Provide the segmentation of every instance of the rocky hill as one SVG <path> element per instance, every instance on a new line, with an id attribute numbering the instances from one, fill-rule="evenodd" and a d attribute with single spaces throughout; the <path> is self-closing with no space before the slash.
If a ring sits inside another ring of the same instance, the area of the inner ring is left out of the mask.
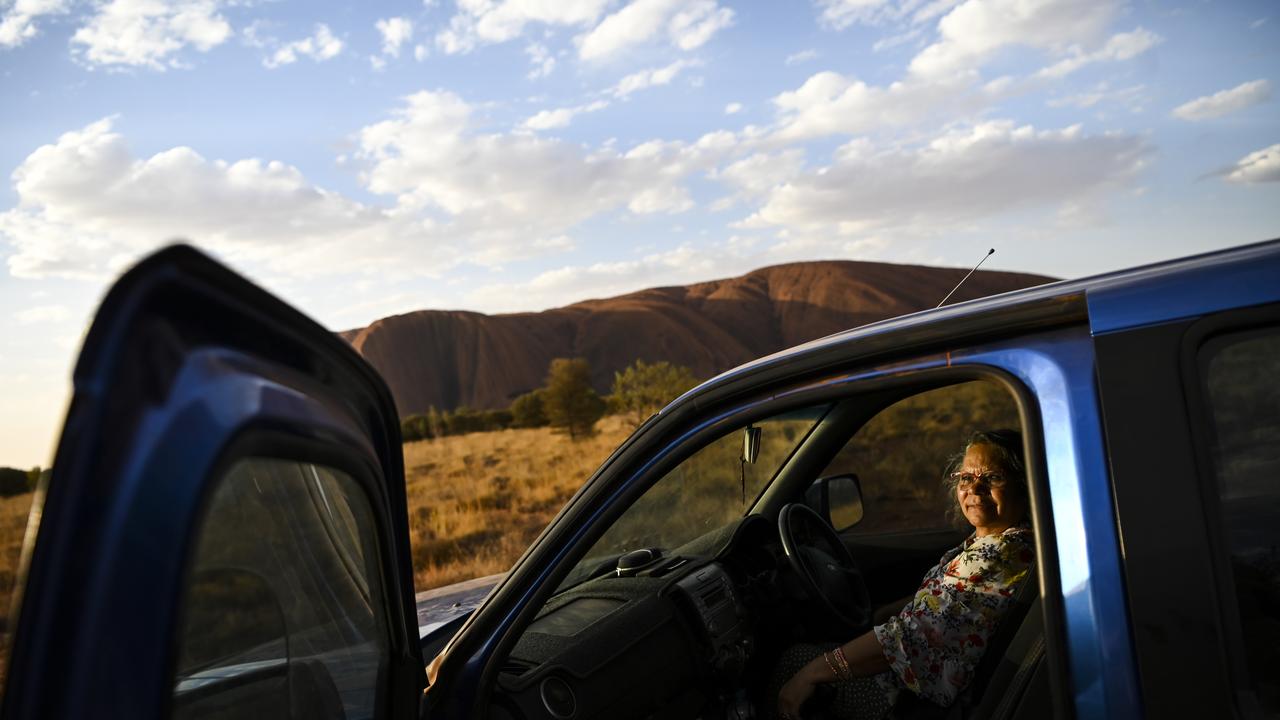
<path id="1" fill-rule="evenodd" d="M 771 266 L 737 277 L 685 286 L 654 288 L 608 299 L 591 300 L 541 312 L 492 315 L 469 312 L 427 310 L 389 317 L 341 334 L 387 379 L 401 415 L 466 406 L 479 409 L 506 407 L 517 396 L 542 385 L 550 360 L 559 357 L 584 357 L 590 362 L 596 389 L 607 392 L 614 373 L 638 359 L 670 362 L 690 367 L 696 376 L 704 379 L 754 358 L 845 329 L 935 306 L 968 270 L 847 261 L 821 261 Z M 1027 274 L 979 271 L 952 298 L 948 304 L 1049 282 L 1052 278 Z"/>

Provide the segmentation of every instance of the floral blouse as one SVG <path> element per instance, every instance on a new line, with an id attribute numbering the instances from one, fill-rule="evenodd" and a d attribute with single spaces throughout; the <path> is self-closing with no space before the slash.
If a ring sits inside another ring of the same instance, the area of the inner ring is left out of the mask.
<path id="1" fill-rule="evenodd" d="M 1034 555 L 1034 535 L 1028 526 L 1014 526 L 999 534 L 968 538 L 959 546 L 948 551 L 926 575 L 912 602 L 899 614 L 873 629 L 892 670 L 876 677 L 892 701 L 903 687 L 939 705 L 948 706 L 968 683 L 1000 618 L 1012 603 L 1016 589 L 1027 578 Z"/>

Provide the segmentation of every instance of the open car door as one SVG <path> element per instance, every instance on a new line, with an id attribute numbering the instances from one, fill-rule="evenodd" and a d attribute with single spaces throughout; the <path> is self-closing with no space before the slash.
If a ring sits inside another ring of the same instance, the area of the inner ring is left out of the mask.
<path id="1" fill-rule="evenodd" d="M 196 251 L 180 246 L 160 251 L 125 274 L 105 298 L 85 341 L 74 375 L 74 391 L 49 484 L 38 492 L 32 510 L 36 541 L 26 547 L 2 716 L 9 719 L 102 718 L 415 718 L 425 678 L 416 629 L 398 419 L 391 397 L 380 377 L 342 339 Z"/>

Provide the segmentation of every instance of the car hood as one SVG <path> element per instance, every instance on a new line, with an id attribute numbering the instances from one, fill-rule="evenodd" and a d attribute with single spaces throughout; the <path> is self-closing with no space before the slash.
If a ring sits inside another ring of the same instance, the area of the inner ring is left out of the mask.
<path id="1" fill-rule="evenodd" d="M 504 573 L 469 580 L 421 592 L 415 596 L 420 639 L 423 639 L 471 613 L 482 603 L 494 586 L 505 577 Z"/>

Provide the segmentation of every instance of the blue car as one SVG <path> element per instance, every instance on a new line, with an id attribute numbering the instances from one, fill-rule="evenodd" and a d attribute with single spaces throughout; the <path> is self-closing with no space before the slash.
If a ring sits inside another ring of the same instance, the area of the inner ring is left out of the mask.
<path id="1" fill-rule="evenodd" d="M 106 297 L 84 342 L 52 479 L 37 492 L 16 607 L 2 718 L 422 718 L 439 719 L 740 718 L 771 716 L 776 699 L 767 688 L 784 648 L 805 639 L 848 640 L 898 610 L 942 554 L 968 531 L 949 522 L 941 469 L 967 432 L 1004 426 L 1022 431 L 1035 552 L 1030 575 L 988 642 L 971 680 L 948 705 L 898 701 L 893 716 L 924 718 L 1280 717 L 1280 240 L 1079 281 L 1063 282 L 897 318 L 823 338 L 734 369 L 694 389 L 648 420 L 594 473 L 506 575 L 414 596 L 398 415 L 382 378 L 340 338 L 196 251 L 182 246 L 162 250 L 125 274 Z"/>

